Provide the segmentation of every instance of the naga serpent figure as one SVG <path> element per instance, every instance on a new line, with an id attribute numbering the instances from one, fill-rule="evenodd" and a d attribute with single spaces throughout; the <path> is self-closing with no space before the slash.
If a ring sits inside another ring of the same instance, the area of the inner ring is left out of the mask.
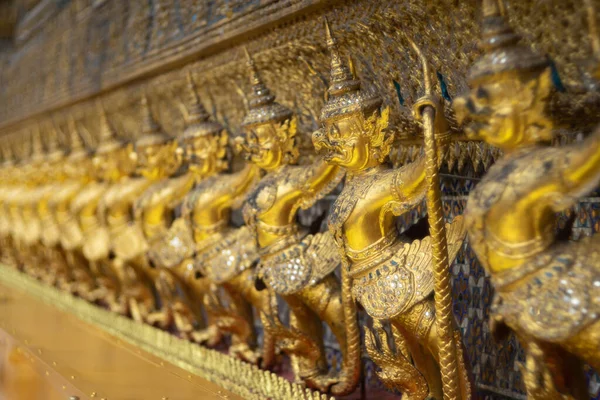
<path id="1" fill-rule="evenodd" d="M 156 308 L 156 294 L 154 290 L 152 272 L 145 257 L 148 245 L 141 226 L 134 218 L 134 205 L 137 199 L 153 184 L 163 178 L 172 175 L 179 167 L 180 163 L 175 155 L 177 145 L 173 138 L 164 133 L 153 118 L 145 93 L 141 100 L 142 123 L 141 135 L 136 141 L 130 156 L 136 163 L 136 169 L 132 176 L 121 178 L 106 191 L 99 204 L 98 213 L 103 225 L 107 227 L 110 239 L 111 270 L 116 274 L 119 284 L 118 299 L 115 303 L 122 312 L 129 313 L 137 322 L 144 322 L 151 311 Z"/>
<path id="2" fill-rule="evenodd" d="M 331 77 L 328 100 L 321 113 L 323 128 L 312 135 L 316 150 L 331 164 L 347 169 L 346 183 L 329 216 L 329 228 L 342 254 L 344 287 L 374 320 L 374 327 L 380 327 L 382 322 L 389 322 L 393 328 L 397 347 L 403 350 L 392 355 L 387 349 L 387 341 L 382 338 L 384 351 L 378 349 L 373 334 L 368 330 L 366 340 L 370 356 L 381 369 L 379 376 L 390 388 L 399 390 L 409 399 L 442 398 L 440 370 L 438 366 L 440 341 L 436 325 L 436 311 L 433 297 L 434 283 L 431 237 L 410 241 L 404 239 L 397 230 L 396 219 L 422 202 L 427 192 L 425 153 L 412 163 L 395 170 L 384 164 L 393 140 L 393 133 L 387 130 L 389 109 L 381 109 L 382 100 L 378 95 L 362 90 L 359 81 L 344 63 L 337 50 L 336 41 L 327 28 L 327 44 L 331 53 Z M 414 110 L 430 105 L 435 111 L 434 127 L 442 152 L 444 138 L 449 134 L 442 103 L 432 96 L 426 96 L 415 103 Z M 454 259 L 463 242 L 465 231 L 460 217 L 447 227 L 450 260 Z M 470 399 L 470 390 L 464 362 L 460 359 L 462 399 Z M 457 329 L 454 336 L 458 348 L 462 344 Z"/>
<path id="3" fill-rule="evenodd" d="M 344 175 L 339 167 L 328 165 L 320 160 L 311 165 L 294 165 L 299 154 L 295 139 L 296 121 L 290 110 L 275 102 L 274 97 L 262 82 L 252 59 L 248 57 L 253 92 L 249 99 L 249 110 L 242 123 L 245 138 L 239 141 L 252 162 L 267 172 L 248 196 L 242 210 L 246 222 L 257 243 L 260 257 L 257 275 L 270 291 L 281 296 L 290 307 L 290 329 L 282 327 L 274 309 L 263 321 L 264 329 L 271 332 L 282 349 L 291 355 L 296 377 L 303 380 L 311 387 L 326 391 L 330 388 L 335 395 L 347 394 L 356 387 L 360 373 L 360 365 L 356 314 L 352 312 L 349 318 L 344 318 L 345 314 L 339 281 L 333 273 L 340 261 L 333 239 L 329 233 L 307 234 L 296 221 L 297 210 L 307 208 L 338 185 Z M 341 373 L 333 375 L 328 372 L 323 345 L 322 321 L 327 324 L 335 336 L 343 353 Z"/>
<path id="4" fill-rule="evenodd" d="M 208 341 L 212 346 L 220 338 L 200 333 L 205 326 L 202 311 L 202 295 L 197 293 L 205 293 L 208 281 L 195 279 L 195 274 L 191 273 L 186 261 L 195 250 L 187 222 L 179 217 L 181 206 L 189 192 L 201 181 L 221 171 L 227 165 L 224 159 L 226 152 L 227 134 L 219 125 L 209 121 L 198 97 L 191 73 L 187 73 L 188 101 L 185 108 L 187 127 L 179 138 L 176 156 L 179 160 L 180 170 L 170 177 L 157 182 L 142 194 L 135 204 L 135 216 L 141 223 L 149 248 L 148 257 L 156 271 L 154 275 L 154 283 L 161 301 L 161 308 L 153 311 L 148 317 L 147 322 L 165 328 L 173 327 L 180 335 L 197 342 Z"/>
<path id="5" fill-rule="evenodd" d="M 470 242 L 482 265 L 491 276 L 495 289 L 495 297 L 492 309 L 492 330 L 499 334 L 512 330 L 526 350 L 526 362 L 523 368 L 525 385 L 530 399 L 589 399 L 582 369 L 582 361 L 600 370 L 600 235 L 595 235 L 577 242 L 561 241 L 557 232 L 557 213 L 573 206 L 579 198 L 596 189 L 600 181 L 600 132 L 598 128 L 580 143 L 559 148 L 547 146 L 553 135 L 554 122 L 546 112 L 553 84 L 550 61 L 519 42 L 520 38 L 508 24 L 503 8 L 497 1 L 485 0 L 483 4 L 482 43 L 484 53 L 470 70 L 469 79 L 471 90 L 468 95 L 455 100 L 454 106 L 458 119 L 469 122 L 466 129 L 487 142 L 502 149 L 505 155 L 492 166 L 470 195 L 465 215 Z"/>

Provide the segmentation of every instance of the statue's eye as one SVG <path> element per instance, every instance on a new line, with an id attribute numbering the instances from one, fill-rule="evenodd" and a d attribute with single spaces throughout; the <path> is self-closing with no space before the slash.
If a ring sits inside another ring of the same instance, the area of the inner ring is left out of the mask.
<path id="1" fill-rule="evenodd" d="M 483 88 L 484 87 L 479 87 L 476 92 L 475 95 L 476 98 L 480 101 L 487 102 L 489 99 L 489 95 L 488 91 Z"/>

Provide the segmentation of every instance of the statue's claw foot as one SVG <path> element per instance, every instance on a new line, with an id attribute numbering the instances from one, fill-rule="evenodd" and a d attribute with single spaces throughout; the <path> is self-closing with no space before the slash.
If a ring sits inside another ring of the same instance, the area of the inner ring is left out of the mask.
<path id="1" fill-rule="evenodd" d="M 199 344 L 205 344 L 210 347 L 216 346 L 222 339 L 222 335 L 218 328 L 213 326 L 211 326 L 203 330 L 198 330 L 191 332 L 190 336 L 191 340 Z"/>
<path id="2" fill-rule="evenodd" d="M 148 315 L 145 320 L 149 324 L 157 327 L 164 330 L 168 328 L 170 323 L 170 318 L 167 312 L 159 311 L 157 312 L 153 312 Z"/>
<path id="3" fill-rule="evenodd" d="M 141 302 L 134 298 L 130 298 L 128 302 L 129 307 L 129 311 L 133 320 L 140 323 L 144 323 L 147 320 L 150 313 L 147 305 Z"/>
<path id="4" fill-rule="evenodd" d="M 126 304 L 125 303 L 114 300 L 107 300 L 107 302 L 108 306 L 111 311 L 120 315 L 126 316 L 128 313 L 128 309 Z"/>
<path id="5" fill-rule="evenodd" d="M 243 344 L 238 344 L 230 346 L 229 352 L 230 356 L 238 358 L 244 361 L 255 365 L 259 365 L 261 358 L 261 353 L 256 351 L 252 350 L 248 344 L 242 343 Z"/>
<path id="6" fill-rule="evenodd" d="M 308 377 L 304 378 L 304 380 L 308 386 L 314 389 L 322 392 L 327 393 L 334 388 L 337 384 L 341 383 L 339 376 L 327 374 L 317 375 L 312 377 Z"/>

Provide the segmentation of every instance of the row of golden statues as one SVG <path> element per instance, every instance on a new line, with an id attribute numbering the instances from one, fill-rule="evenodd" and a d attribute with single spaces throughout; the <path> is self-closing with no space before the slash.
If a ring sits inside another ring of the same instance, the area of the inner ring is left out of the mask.
<path id="1" fill-rule="evenodd" d="M 141 135 L 132 143 L 119 136 L 100 106 L 102 126 L 97 148 L 89 149 L 81 138 L 76 121 L 71 119 L 67 133 L 52 128 L 43 140 L 38 130 L 31 137 L 29 154 L 17 158 L 14 146 L 1 144 L 0 236 L 2 261 L 46 283 L 139 321 L 173 332 L 186 339 L 211 346 L 230 336 L 230 355 L 269 369 L 281 353 L 289 355 L 296 379 L 315 389 L 341 396 L 353 392 L 361 375 L 361 349 L 357 302 L 373 320 L 373 328 L 365 328 L 365 345 L 385 386 L 403 393 L 406 399 L 466 399 L 475 397 L 459 331 L 452 315 L 449 267 L 467 236 L 496 288 L 492 325 L 497 332 L 514 331 L 528 352 L 523 371 L 529 397 L 535 399 L 587 399 L 582 362 L 600 369 L 600 256 L 597 236 L 577 242 L 558 242 L 555 215 L 595 188 L 600 180 L 600 129 L 574 146 L 558 148 L 546 146 L 555 125 L 546 111 L 552 89 L 550 61 L 524 45 L 508 24 L 503 6 L 495 0 L 483 0 L 482 55 L 469 72 L 470 92 L 452 104 L 466 131 L 503 150 L 505 155 L 492 167 L 471 194 L 465 214 L 445 225 L 442 211 L 438 168 L 451 135 L 443 104 L 434 93 L 428 64 L 416 45 L 411 44 L 423 64 L 425 94 L 413 106 L 414 118 L 422 124 L 425 151 L 414 162 L 394 169 L 385 162 L 395 138 L 388 126 L 388 112 L 377 93 L 363 90 L 351 63 L 342 57 L 327 24 L 327 44 L 331 58 L 330 81 L 320 118 L 321 128 L 311 136 L 319 158 L 309 165 L 297 164 L 296 117 L 266 88 L 249 54 L 247 63 L 252 86 L 241 134 L 232 141 L 221 125 L 212 120 L 200 101 L 190 74 L 186 129 L 177 139 L 165 134 L 153 118 L 146 95 L 142 97 Z M 304 229 L 297 221 L 298 210 L 310 207 L 345 181 L 329 213 L 327 232 Z M 414 241 L 398 233 L 395 220 L 425 201 L 428 207 L 429 235 Z M 328 365 L 323 344 L 323 322 L 332 331 L 342 352 L 340 366 Z M 245 166 L 231 173 L 226 156 L 229 145 L 246 156 Z M 284 325 L 278 315 L 283 302 L 289 307 L 290 323 Z M 246 225 L 236 227 L 230 216 L 240 208 Z M 259 319 L 265 336 L 257 345 L 254 319 Z M 59 134 L 68 137 L 68 150 L 58 145 Z"/>

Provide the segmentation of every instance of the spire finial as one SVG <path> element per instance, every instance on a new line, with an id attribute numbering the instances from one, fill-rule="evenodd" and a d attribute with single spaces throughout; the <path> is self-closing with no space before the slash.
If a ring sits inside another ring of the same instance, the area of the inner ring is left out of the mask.
<path id="1" fill-rule="evenodd" d="M 68 128 L 70 135 L 70 152 L 73 153 L 85 149 L 85 146 L 74 118 L 72 115 L 69 115 L 68 122 Z"/>
<path id="2" fill-rule="evenodd" d="M 207 121 L 210 117 L 208 113 L 200 100 L 194 80 L 191 71 L 187 70 L 187 83 L 189 98 L 187 121 L 188 125 L 189 124 L 197 123 Z"/>
<path id="3" fill-rule="evenodd" d="M 47 153 L 49 154 L 57 150 L 58 149 L 57 136 L 56 130 L 51 122 L 47 122 L 46 125 L 47 126 L 46 131 L 47 138 L 46 142 L 47 148 Z"/>
<path id="4" fill-rule="evenodd" d="M 27 142 L 26 141 L 18 140 L 15 138 L 13 138 L 12 145 L 12 150 L 16 161 L 21 162 L 26 162 L 29 157 L 27 146 Z M 21 132 L 19 132 L 19 136 L 21 136 Z"/>
<path id="5" fill-rule="evenodd" d="M 246 47 L 243 48 L 246 55 L 248 70 L 252 87 L 252 92 L 250 95 L 248 104 L 250 109 L 254 109 L 272 104 L 275 100 L 275 96 L 273 96 L 268 88 L 263 82 L 261 77 L 255 65 L 255 63 L 252 57 L 249 53 Z"/>
<path id="6" fill-rule="evenodd" d="M 15 139 L 13 144 L 15 148 L 15 153 L 18 154 L 19 161 L 25 161 L 29 160 L 32 154 L 32 144 L 31 140 L 21 140 Z M 20 137 L 24 136 L 27 137 L 27 132 L 20 132 L 19 135 Z"/>
<path id="7" fill-rule="evenodd" d="M 336 39 L 333 34 L 327 19 L 325 19 L 326 41 L 327 47 L 330 54 L 330 84 L 328 91 L 330 96 L 338 96 L 348 92 L 358 90 L 360 87 L 360 81 L 355 80 L 349 68 L 344 61 L 339 52 Z"/>
<path id="8" fill-rule="evenodd" d="M 249 70 L 251 84 L 255 87 L 258 86 L 264 86 L 264 85 L 260 76 L 256 68 L 255 63 L 246 46 L 243 47 L 243 48 L 246 58 L 246 63 L 248 67 L 248 72 Z"/>
<path id="9" fill-rule="evenodd" d="M 144 90 L 141 101 L 142 123 L 142 135 L 158 133 L 161 129 L 153 117 L 148 98 L 146 90 Z"/>
<path id="10" fill-rule="evenodd" d="M 243 49 L 246 55 L 248 70 L 252 87 L 252 92 L 248 97 L 248 113 L 242 122 L 242 126 L 254 125 L 271 121 L 284 121 L 292 116 L 292 112 L 288 109 L 275 102 L 275 97 L 263 82 L 252 57 L 245 46 Z"/>
<path id="11" fill-rule="evenodd" d="M 374 93 L 369 93 L 361 90 L 360 85 L 360 81 L 356 79 L 350 69 L 341 56 L 337 45 L 337 41 L 326 18 L 325 20 L 326 41 L 330 56 L 330 83 L 327 90 L 328 94 L 327 101 L 321 111 L 320 121 L 324 121 L 336 116 L 357 112 L 371 112 L 381 105 L 382 99 Z"/>
<path id="12" fill-rule="evenodd" d="M 100 113 L 100 131 L 98 141 L 99 145 L 119 140 L 117 134 L 109 120 L 107 115 L 106 110 L 102 102 L 98 100 L 98 106 Z"/>
<path id="13" fill-rule="evenodd" d="M 32 159 L 38 159 L 44 156 L 44 148 L 41 135 L 41 131 L 38 124 L 31 132 L 31 155 Z"/>
<path id="14" fill-rule="evenodd" d="M 484 54 L 472 67 L 469 74 L 469 80 L 472 82 L 484 77 L 508 71 L 527 70 L 531 71 L 545 69 L 549 64 L 548 59 L 535 52 L 529 47 L 520 44 L 521 36 L 514 31 L 507 21 L 506 10 L 501 0 L 483 0 L 482 7 L 482 21 L 480 47 L 484 50 Z"/>
<path id="15" fill-rule="evenodd" d="M 503 0 L 483 0 L 482 7 L 482 12 L 483 18 L 495 16 L 499 16 L 506 17 L 506 10 L 502 1 Z"/>
<path id="16" fill-rule="evenodd" d="M 12 154 L 10 143 L 7 139 L 3 144 L 1 148 L 3 160 L 4 163 L 11 161 L 13 157 Z"/>
<path id="17" fill-rule="evenodd" d="M 164 143 L 170 140 L 172 138 L 163 131 L 162 127 L 158 124 L 154 118 L 150 107 L 146 90 L 144 89 L 141 100 L 141 113 L 142 123 L 141 136 L 135 141 L 136 145 L 143 146 L 151 144 Z"/>
<path id="18" fill-rule="evenodd" d="M 587 15 L 589 36 L 591 44 L 592 50 L 592 72 L 595 79 L 600 80 L 600 31 L 598 25 L 596 16 L 597 14 L 595 5 L 593 0 L 585 0 Z"/>
<path id="19" fill-rule="evenodd" d="M 482 15 L 483 19 L 482 24 L 482 39 L 480 45 L 486 51 L 488 51 L 500 48 L 504 48 L 515 45 L 520 39 L 520 35 L 516 34 L 512 28 L 507 22 L 506 13 L 502 0 L 483 0 L 482 9 Z"/>

